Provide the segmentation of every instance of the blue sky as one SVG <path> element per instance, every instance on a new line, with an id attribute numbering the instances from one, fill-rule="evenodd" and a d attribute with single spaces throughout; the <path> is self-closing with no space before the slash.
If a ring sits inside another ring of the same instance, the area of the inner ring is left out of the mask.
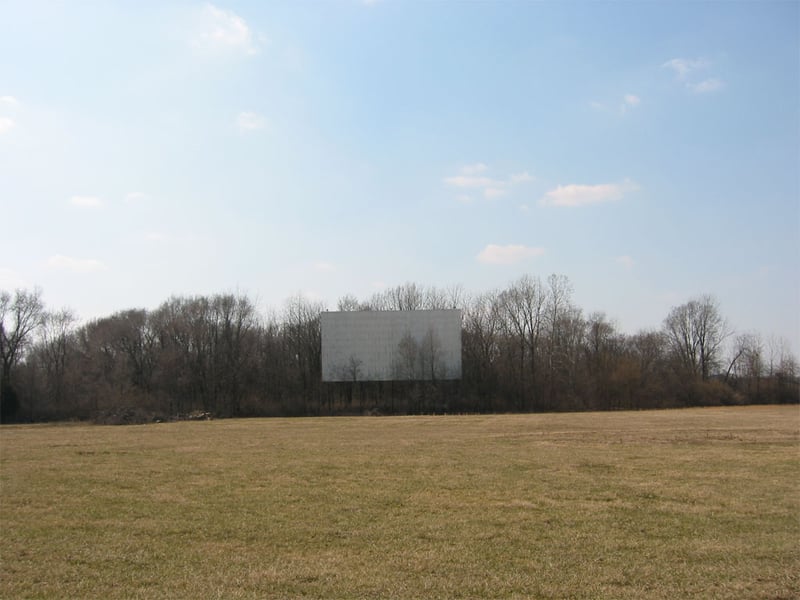
<path id="1" fill-rule="evenodd" d="M 241 291 L 257 297 L 262 307 L 277 309 L 299 292 L 331 306 L 347 292 L 364 299 L 383 287 L 410 281 L 477 292 L 505 286 L 523 274 L 565 274 L 575 286 L 575 300 L 585 311 L 604 310 L 625 331 L 659 327 L 670 308 L 700 294 L 714 294 L 736 331 L 784 336 L 800 351 L 800 4 L 796 2 L 600 3 L 334 1 L 304 2 L 45 2 L 0 0 L 0 215 L 4 240 L 0 261 L 0 288 L 42 286 L 49 307 L 69 306 L 86 319 L 133 307 L 154 308 L 171 295 Z"/>

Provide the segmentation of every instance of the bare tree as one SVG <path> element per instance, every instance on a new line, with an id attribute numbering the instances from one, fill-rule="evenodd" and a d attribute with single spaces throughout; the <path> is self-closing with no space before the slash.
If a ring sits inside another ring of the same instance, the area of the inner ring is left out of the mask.
<path id="1" fill-rule="evenodd" d="M 401 339 L 397 347 L 393 365 L 394 377 L 399 380 L 411 381 L 419 378 L 418 372 L 419 356 L 420 353 L 419 346 L 413 336 L 407 332 Z"/>
<path id="2" fill-rule="evenodd" d="M 617 407 L 619 399 L 614 397 L 618 394 L 619 381 L 625 380 L 625 386 L 630 397 L 631 380 L 633 370 L 629 364 L 627 368 L 621 368 L 622 346 L 622 341 L 616 330 L 616 325 L 608 319 L 604 312 L 596 312 L 589 315 L 585 324 L 585 333 L 584 350 L 587 373 L 585 383 L 590 386 L 595 400 L 600 408 L 610 408 Z"/>
<path id="3" fill-rule="evenodd" d="M 419 310 L 425 308 L 425 301 L 426 291 L 412 282 L 408 282 L 405 284 L 389 290 L 389 294 L 398 310 Z"/>
<path id="4" fill-rule="evenodd" d="M 29 291 L 17 289 L 13 297 L 7 292 L 0 292 L 0 361 L 2 361 L 2 372 L 0 376 L 0 419 L 14 418 L 18 408 L 16 394 L 13 389 L 11 377 L 13 368 L 21 359 L 27 346 L 31 342 L 32 334 L 41 324 L 44 307 L 41 297 L 42 293 L 40 289 Z"/>
<path id="5" fill-rule="evenodd" d="M 470 301 L 462 314 L 464 335 L 463 333 L 464 378 L 477 395 L 478 410 L 489 410 L 492 396 L 498 394 L 498 363 L 502 355 L 501 348 L 501 341 L 503 321 L 501 305 L 497 291 L 478 295 Z"/>
<path id="6" fill-rule="evenodd" d="M 651 408 L 693 403 L 748 402 L 798 402 L 800 398 L 800 368 L 787 340 L 740 334 L 723 350 L 731 333 L 714 299 L 705 295 L 672 309 L 659 330 L 623 335 L 603 313 L 584 314 L 571 300 L 572 290 L 568 278 L 552 274 L 545 282 L 534 276 L 521 277 L 502 292 L 488 292 L 466 300 L 460 287 L 440 289 L 409 283 L 389 289 L 364 303 L 349 295 L 339 300 L 340 310 L 404 310 L 462 308 L 463 379 L 453 388 L 445 378 L 441 344 L 433 331 L 405 336 L 395 349 L 392 384 L 364 382 L 364 365 L 356 356 L 338 366 L 347 385 L 324 387 L 321 382 L 321 305 L 298 296 L 289 300 L 282 312 L 259 316 L 253 302 L 236 294 L 171 298 L 155 311 L 127 310 L 74 327 L 75 316 L 68 311 L 44 313 L 39 291 L 0 292 L 0 358 L 2 362 L 2 418 L 90 417 L 133 407 L 175 416 L 200 410 L 221 416 L 310 414 L 326 406 L 333 414 L 338 396 L 349 389 L 344 408 L 352 408 L 357 390 L 361 409 L 371 396 L 377 408 L 388 392 L 394 413 L 396 392 L 410 411 L 447 410 L 451 397 L 465 398 L 458 403 L 478 411 L 505 410 Z M 724 373 L 728 384 L 706 380 Z"/>
<path id="7" fill-rule="evenodd" d="M 518 363 L 519 367 L 519 405 L 521 409 L 531 408 L 526 406 L 528 397 L 532 397 L 534 408 L 538 403 L 539 373 L 538 366 L 540 346 L 545 318 L 545 309 L 548 299 L 548 293 L 539 279 L 525 275 L 500 294 L 499 299 L 508 333 L 516 339 L 519 349 Z M 530 390 L 526 384 L 530 378 Z"/>
<path id="8" fill-rule="evenodd" d="M 351 407 L 353 403 L 354 392 L 357 384 L 363 376 L 362 370 L 363 362 L 362 360 L 351 354 L 347 361 L 337 369 L 341 380 L 347 382 L 347 406 Z M 363 412 L 363 394 L 360 396 L 361 404 L 360 408 Z"/>
<path id="9" fill-rule="evenodd" d="M 443 308 L 450 309 L 462 309 L 466 306 L 467 300 L 467 296 L 463 286 L 459 284 L 455 284 L 448 287 L 445 292 L 446 300 Z"/>
<path id="10" fill-rule="evenodd" d="M 353 383 L 358 381 L 362 375 L 362 369 L 363 361 L 357 358 L 352 354 L 343 369 L 343 373 L 349 381 L 353 382 Z"/>
<path id="11" fill-rule="evenodd" d="M 430 326 L 419 345 L 420 374 L 422 379 L 428 379 L 432 381 L 443 378 L 446 374 L 444 371 L 445 366 L 442 357 L 442 350 L 441 341 L 435 330 Z"/>
<path id="12" fill-rule="evenodd" d="M 44 313 L 42 320 L 41 356 L 43 360 L 49 399 L 58 415 L 64 410 L 66 372 L 72 328 L 77 319 L 74 313 L 68 309 L 63 309 L 59 311 Z"/>
<path id="13" fill-rule="evenodd" d="M 665 334 L 660 331 L 650 330 L 643 330 L 634 335 L 627 340 L 628 352 L 636 361 L 641 379 L 640 386 L 644 391 L 652 389 L 654 381 L 658 378 L 664 359 L 667 343 Z"/>
<path id="14" fill-rule="evenodd" d="M 711 373 L 718 365 L 723 343 L 732 333 L 727 323 L 721 314 L 717 301 L 709 295 L 704 295 L 672 309 L 664 322 L 664 328 L 670 345 L 686 373 L 706 381 Z"/>
<path id="15" fill-rule="evenodd" d="M 565 275 L 551 274 L 548 278 L 547 300 L 544 313 L 547 336 L 545 363 L 547 376 L 546 387 L 548 391 L 547 400 L 552 408 L 554 404 L 563 404 L 565 397 L 574 387 L 575 369 L 583 334 L 583 321 L 580 309 L 574 306 L 572 302 L 573 286 Z"/>
<path id="16" fill-rule="evenodd" d="M 791 351 L 791 347 L 787 339 L 779 336 L 771 335 L 768 339 L 767 343 L 768 357 L 768 374 L 771 376 L 781 373 L 793 376 L 797 375 L 798 369 L 798 361 Z"/>
<path id="17" fill-rule="evenodd" d="M 764 352 L 763 343 L 759 335 L 754 333 L 744 333 L 736 336 L 731 349 L 728 366 L 725 377 L 726 381 L 732 375 L 738 378 L 758 378 L 763 376 L 764 366 L 763 362 L 764 356 Z"/>
<path id="18" fill-rule="evenodd" d="M 357 298 L 351 294 L 347 294 L 339 299 L 337 303 L 337 311 L 360 311 L 369 309 L 368 305 L 359 302 Z"/>
<path id="19" fill-rule="evenodd" d="M 374 310 L 419 310 L 425 308 L 425 299 L 426 293 L 424 289 L 411 282 L 406 283 L 386 290 L 373 296 L 369 304 Z"/>
<path id="20" fill-rule="evenodd" d="M 215 384 L 222 404 L 221 408 L 223 413 L 229 416 L 236 416 L 240 415 L 246 382 L 253 359 L 256 340 L 255 331 L 258 326 L 258 321 L 254 304 L 244 295 L 223 294 L 215 296 L 212 301 L 212 318 L 215 323 L 214 356 L 216 379 Z"/>
<path id="21" fill-rule="evenodd" d="M 307 412 L 310 404 L 315 398 L 319 399 L 321 376 L 321 339 L 320 316 L 325 307 L 322 303 L 309 300 L 298 294 L 286 303 L 283 332 L 287 350 L 289 354 L 289 368 L 290 378 L 300 382 L 299 394 L 303 401 L 303 412 Z"/>

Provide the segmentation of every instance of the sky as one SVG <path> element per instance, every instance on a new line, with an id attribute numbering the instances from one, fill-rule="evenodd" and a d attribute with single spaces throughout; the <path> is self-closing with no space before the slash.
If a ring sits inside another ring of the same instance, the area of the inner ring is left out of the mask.
<path id="1" fill-rule="evenodd" d="M 566 274 L 574 288 L 574 300 L 585 312 L 604 311 L 625 333 L 660 327 L 670 308 L 702 294 L 712 294 L 735 331 L 785 337 L 800 352 L 800 2 L 434 2 L 387 0 L 152 2 L 0 0 L 0 290 L 41 287 L 48 308 L 71 307 L 84 321 L 133 307 L 155 308 L 171 296 L 239 292 L 253 297 L 264 310 L 278 310 L 299 293 L 333 308 L 345 293 L 364 299 L 383 289 L 407 282 L 440 287 L 459 285 L 474 293 L 504 288 L 523 275 Z"/>

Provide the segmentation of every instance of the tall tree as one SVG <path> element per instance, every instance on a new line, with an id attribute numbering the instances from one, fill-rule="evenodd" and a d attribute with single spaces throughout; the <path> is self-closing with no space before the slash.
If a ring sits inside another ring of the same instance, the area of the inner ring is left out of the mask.
<path id="1" fill-rule="evenodd" d="M 227 416 L 236 416 L 240 414 L 249 372 L 249 367 L 254 361 L 258 321 L 254 304 L 244 295 L 227 294 L 215 296 L 212 302 L 213 319 L 216 324 L 214 344 L 214 360 L 216 367 L 217 379 L 216 384 L 222 404 L 219 409 Z"/>
<path id="2" fill-rule="evenodd" d="M 18 364 L 24 353 L 26 347 L 32 340 L 33 333 L 41 324 L 44 307 L 41 297 L 41 290 L 37 289 L 30 291 L 17 289 L 13 297 L 6 291 L 0 292 L 0 359 L 2 363 L 2 371 L 0 375 L 0 419 L 5 420 L 14 418 L 18 409 L 18 405 L 11 378 L 13 368 Z"/>
<path id="3" fill-rule="evenodd" d="M 519 407 L 524 410 L 538 407 L 539 391 L 539 375 L 538 362 L 540 358 L 540 346 L 543 330 L 548 293 L 539 279 L 525 275 L 500 294 L 500 300 L 507 329 L 507 334 L 516 338 L 519 351 Z"/>
<path id="4" fill-rule="evenodd" d="M 721 313 L 718 303 L 712 296 L 704 295 L 672 309 L 664 322 L 664 329 L 673 352 L 686 373 L 706 381 L 712 372 L 718 365 L 723 343 L 732 333 Z"/>
<path id="5" fill-rule="evenodd" d="M 368 310 L 368 306 L 366 304 L 362 304 L 353 294 L 346 294 L 337 300 L 337 311 L 353 311 Z"/>
<path id="6" fill-rule="evenodd" d="M 40 347 L 46 380 L 46 387 L 49 403 L 56 414 L 60 415 L 65 409 L 67 366 L 67 361 L 70 354 L 70 345 L 72 334 L 72 328 L 77 319 L 74 313 L 67 308 L 56 312 L 45 312 L 42 319 L 42 331 Z"/>
<path id="7" fill-rule="evenodd" d="M 502 314 L 503 309 L 500 304 L 498 292 L 491 292 L 477 296 L 470 301 L 463 313 L 463 334 L 462 338 L 463 374 L 466 389 L 474 391 L 477 397 L 476 409 L 480 411 L 491 410 L 493 397 L 498 394 L 498 362 L 501 356 Z"/>
<path id="8" fill-rule="evenodd" d="M 603 312 L 596 312 L 589 315 L 585 324 L 585 333 L 584 350 L 586 366 L 586 394 L 593 396 L 588 400 L 594 400 L 593 406 L 601 408 L 613 408 L 617 406 L 618 384 L 621 380 L 631 378 L 631 369 L 622 369 L 620 363 L 622 352 L 621 338 L 617 333 L 615 324 L 609 320 Z"/>
<path id="9" fill-rule="evenodd" d="M 567 394 L 571 392 L 574 385 L 575 368 L 583 333 L 583 321 L 580 310 L 572 304 L 573 286 L 565 275 L 551 274 L 548 278 L 547 302 L 545 308 L 545 319 L 547 335 L 546 353 L 547 395 L 547 408 L 563 407 Z"/>
<path id="10" fill-rule="evenodd" d="M 298 294 L 287 302 L 285 310 L 283 331 L 286 351 L 289 357 L 287 372 L 291 380 L 298 381 L 301 387 L 298 391 L 303 403 L 302 410 L 306 414 L 314 400 L 320 402 L 321 368 L 321 323 L 320 314 L 325 309 L 322 303 L 309 300 Z"/>

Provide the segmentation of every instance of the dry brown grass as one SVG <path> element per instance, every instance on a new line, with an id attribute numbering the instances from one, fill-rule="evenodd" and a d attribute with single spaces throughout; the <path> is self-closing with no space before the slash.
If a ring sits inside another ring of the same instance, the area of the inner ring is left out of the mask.
<path id="1" fill-rule="evenodd" d="M 80 425 L 2 427 L 0 435 L 0 598 L 517 598 L 795 598 L 800 596 L 800 413 L 797 406 L 556 415 L 242 420 L 107 427 Z"/>

